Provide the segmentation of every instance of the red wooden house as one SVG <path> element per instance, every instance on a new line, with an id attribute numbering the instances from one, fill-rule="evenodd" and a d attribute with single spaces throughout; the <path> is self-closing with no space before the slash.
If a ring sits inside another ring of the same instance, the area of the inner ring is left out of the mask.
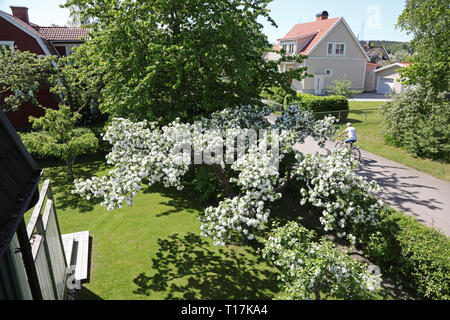
<path id="1" fill-rule="evenodd" d="M 0 10 L 0 46 L 11 46 L 23 51 L 27 51 L 41 55 L 48 55 L 65 56 L 70 55 L 73 47 L 79 45 L 85 41 L 90 39 L 88 34 L 89 30 L 85 28 L 73 27 L 45 27 L 39 26 L 29 21 L 28 8 L 24 7 L 11 6 L 12 14 L 9 14 Z M 28 102 L 19 108 L 19 110 L 7 113 L 8 118 L 15 128 L 23 128 L 29 126 L 28 118 L 30 115 L 37 116 L 43 115 L 43 112 Z M 43 89 L 36 96 L 38 100 L 43 106 L 50 107 L 57 107 L 57 101 L 53 95 L 47 89 Z"/>

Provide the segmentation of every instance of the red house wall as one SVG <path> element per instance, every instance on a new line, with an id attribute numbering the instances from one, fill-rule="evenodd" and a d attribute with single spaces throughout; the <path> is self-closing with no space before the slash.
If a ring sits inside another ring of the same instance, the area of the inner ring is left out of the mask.
<path id="1" fill-rule="evenodd" d="M 34 38 L 15 26 L 2 18 L 0 18 L 0 40 L 5 41 L 14 41 L 14 45 L 21 51 L 27 51 L 38 54 L 43 55 L 45 54 L 43 50 L 35 38 Z M 6 115 L 14 127 L 19 128 L 28 127 L 31 125 L 28 120 L 29 116 L 42 116 L 43 112 L 38 108 L 30 103 L 24 103 L 17 111 L 7 112 Z M 41 105 L 47 107 L 56 108 L 58 104 L 56 99 L 53 94 L 50 93 L 48 89 L 42 89 L 36 96 Z"/>

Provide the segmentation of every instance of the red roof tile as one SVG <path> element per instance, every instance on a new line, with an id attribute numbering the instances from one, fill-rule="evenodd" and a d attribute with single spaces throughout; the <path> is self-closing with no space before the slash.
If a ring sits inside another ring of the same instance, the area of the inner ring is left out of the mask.
<path id="1" fill-rule="evenodd" d="M 310 51 L 323 37 L 341 18 L 335 18 L 315 21 L 313 22 L 298 24 L 293 27 L 284 37 L 278 40 L 284 40 L 295 39 L 301 37 L 307 36 L 313 34 L 317 32 L 313 37 L 311 41 L 299 52 L 306 55 L 310 52 Z"/>
<path id="2" fill-rule="evenodd" d="M 38 27 L 38 31 L 49 41 L 82 41 L 83 39 L 88 40 L 90 39 L 89 34 L 89 29 L 85 28 L 73 27 Z"/>

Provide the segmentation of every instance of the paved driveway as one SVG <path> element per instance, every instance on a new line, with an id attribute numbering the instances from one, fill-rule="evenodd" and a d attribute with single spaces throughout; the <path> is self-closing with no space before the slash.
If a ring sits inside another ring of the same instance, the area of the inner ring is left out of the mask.
<path id="1" fill-rule="evenodd" d="M 373 101 L 391 101 L 392 99 L 391 97 L 387 97 L 384 95 L 373 93 L 364 93 L 356 95 L 351 99 L 348 100 L 351 101 L 364 101 L 368 102 Z"/>

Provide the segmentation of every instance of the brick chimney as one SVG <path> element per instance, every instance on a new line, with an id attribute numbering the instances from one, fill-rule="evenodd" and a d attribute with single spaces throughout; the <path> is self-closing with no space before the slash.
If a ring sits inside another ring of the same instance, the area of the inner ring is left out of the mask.
<path id="1" fill-rule="evenodd" d="M 323 11 L 316 14 L 316 21 L 325 20 L 327 20 L 329 16 L 328 12 L 327 11 Z"/>
<path id="2" fill-rule="evenodd" d="M 29 23 L 28 10 L 28 8 L 26 7 L 10 6 L 10 7 L 12 11 L 12 15 L 17 18 L 18 18 L 27 23 Z"/>

